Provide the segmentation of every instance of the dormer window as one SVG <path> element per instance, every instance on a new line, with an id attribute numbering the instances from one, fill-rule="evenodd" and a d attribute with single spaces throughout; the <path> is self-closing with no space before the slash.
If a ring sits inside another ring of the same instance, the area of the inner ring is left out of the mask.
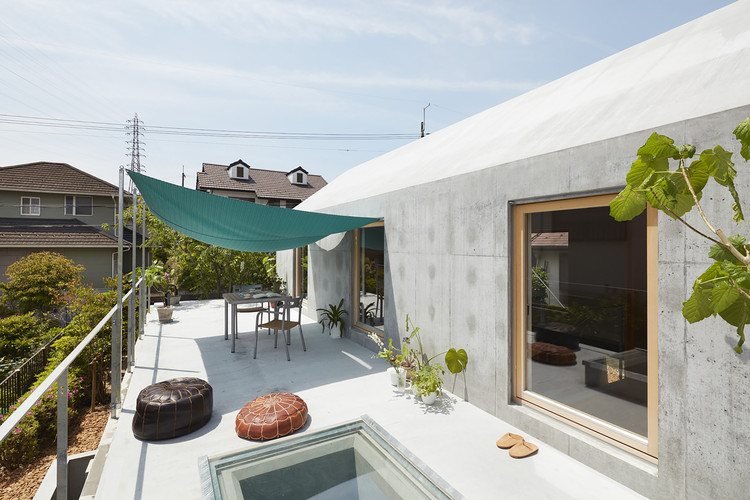
<path id="1" fill-rule="evenodd" d="M 249 179 L 249 171 L 250 167 L 241 160 L 239 160 L 229 165 L 229 174 L 231 178 L 236 179 Z"/>
<path id="2" fill-rule="evenodd" d="M 307 185 L 307 178 L 308 172 L 301 167 L 297 167 L 297 168 L 288 173 L 287 176 L 289 180 L 292 184 L 299 185 L 303 185 L 301 186 Z"/>

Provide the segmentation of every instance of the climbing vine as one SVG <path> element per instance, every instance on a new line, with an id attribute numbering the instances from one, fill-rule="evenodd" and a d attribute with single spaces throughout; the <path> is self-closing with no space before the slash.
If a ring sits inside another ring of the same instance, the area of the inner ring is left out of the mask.
<path id="1" fill-rule="evenodd" d="M 736 329 L 739 339 L 734 351 L 741 353 L 745 339 L 744 328 L 750 321 L 750 245 L 745 237 L 738 234 L 728 237 L 720 227 L 710 220 L 701 203 L 703 191 L 711 179 L 728 191 L 732 199 L 732 217 L 736 224 L 744 220 L 740 200 L 734 182 L 737 172 L 732 161 L 732 153 L 719 146 L 702 151 L 696 159 L 696 146 L 688 145 L 675 146 L 672 139 L 654 132 L 637 152 L 637 157 L 626 177 L 627 186 L 610 202 L 610 215 L 618 221 L 632 220 L 650 205 L 683 224 L 692 231 L 713 242 L 708 253 L 713 262 L 694 282 L 691 295 L 683 304 L 682 314 L 691 324 L 709 317 L 719 316 Z M 750 117 L 735 127 L 734 134 L 741 144 L 740 154 L 746 162 L 750 159 Z M 685 220 L 684 216 L 696 208 L 706 228 L 699 229 Z"/>

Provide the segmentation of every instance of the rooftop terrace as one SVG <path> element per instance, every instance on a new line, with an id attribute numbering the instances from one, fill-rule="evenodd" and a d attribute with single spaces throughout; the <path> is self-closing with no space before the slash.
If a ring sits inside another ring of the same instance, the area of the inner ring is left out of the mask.
<path id="1" fill-rule="evenodd" d="M 302 321 L 308 351 L 303 353 L 297 330 L 292 335 L 291 362 L 287 362 L 283 347 L 274 350 L 272 337 L 260 335 L 257 359 L 252 359 L 254 318 L 252 314 L 240 314 L 236 353 L 230 353 L 230 342 L 224 339 L 223 300 L 184 302 L 175 308 L 173 323 L 159 324 L 155 314 L 149 315 L 144 337 L 136 346 L 135 368 L 125 381 L 126 393 L 120 418 L 110 421 L 83 495 L 89 499 L 95 490 L 96 499 L 202 499 L 198 458 L 251 448 L 259 444 L 237 437 L 234 428 L 236 413 L 250 400 L 270 392 L 292 392 L 305 399 L 309 410 L 308 423 L 290 438 L 367 415 L 465 498 L 564 499 L 623 499 L 643 497 L 503 421 L 447 392 L 431 408 L 408 395 L 398 394 L 390 384 L 382 360 L 372 358 L 372 352 L 347 339 L 335 339 L 321 332 L 320 326 L 310 317 Z M 138 441 L 131 430 L 136 398 L 142 388 L 158 381 L 184 376 L 204 378 L 214 387 L 213 417 L 202 429 L 178 438 L 155 442 Z M 539 446 L 539 453 L 525 459 L 514 459 L 494 444 L 506 432 L 518 433 Z"/>

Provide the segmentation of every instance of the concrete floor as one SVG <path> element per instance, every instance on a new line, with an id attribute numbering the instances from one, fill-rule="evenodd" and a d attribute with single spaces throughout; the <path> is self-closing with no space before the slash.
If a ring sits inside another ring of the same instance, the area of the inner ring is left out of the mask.
<path id="1" fill-rule="evenodd" d="M 398 394 L 390 384 L 382 359 L 371 359 L 372 353 L 352 341 L 322 335 L 319 325 L 307 317 L 303 322 L 307 351 L 303 353 L 298 332 L 292 333 L 291 362 L 287 362 L 283 347 L 274 350 L 272 337 L 261 335 L 257 359 L 252 359 L 254 319 L 251 314 L 240 314 L 240 337 L 233 355 L 223 333 L 224 304 L 222 300 L 183 302 L 175 310 L 173 323 L 159 324 L 154 314 L 149 315 L 145 336 L 137 345 L 135 367 L 126 383 L 128 388 L 119 419 L 110 421 L 100 453 L 84 492 L 99 499 L 201 499 L 198 458 L 254 447 L 258 444 L 237 437 L 234 428 L 236 414 L 244 404 L 261 395 L 273 392 L 295 392 L 307 402 L 310 421 L 300 432 L 309 432 L 368 415 L 463 496 L 470 499 L 625 499 L 643 497 L 452 394 L 445 393 L 432 408 L 407 395 Z M 133 437 L 131 428 L 136 396 L 143 387 L 158 381 L 181 376 L 200 377 L 211 383 L 214 391 L 213 417 L 206 426 L 188 435 L 166 441 L 142 442 Z M 505 432 L 516 432 L 540 447 L 536 455 L 523 459 L 514 459 L 494 444 Z"/>

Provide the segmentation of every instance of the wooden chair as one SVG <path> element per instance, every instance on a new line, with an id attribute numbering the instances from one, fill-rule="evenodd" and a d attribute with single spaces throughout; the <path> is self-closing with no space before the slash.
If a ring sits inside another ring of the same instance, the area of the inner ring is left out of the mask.
<path id="1" fill-rule="evenodd" d="M 291 342 L 291 330 L 295 327 L 299 328 L 303 351 L 307 351 L 301 325 L 302 297 L 289 299 L 285 300 L 282 310 L 278 312 L 281 317 L 271 318 L 269 315 L 269 321 L 261 323 L 262 318 L 265 313 L 270 313 L 270 311 L 259 312 L 256 318 L 256 328 L 255 345 L 253 358 L 256 359 L 259 333 L 260 328 L 266 328 L 270 330 L 275 330 L 274 348 L 277 348 L 278 332 L 282 331 L 284 335 L 284 343 L 286 351 L 287 360 L 290 361 L 289 346 Z M 296 308 L 298 312 L 298 317 L 297 321 L 291 321 L 291 311 Z M 277 309 L 282 301 L 278 301 L 276 305 Z"/>

